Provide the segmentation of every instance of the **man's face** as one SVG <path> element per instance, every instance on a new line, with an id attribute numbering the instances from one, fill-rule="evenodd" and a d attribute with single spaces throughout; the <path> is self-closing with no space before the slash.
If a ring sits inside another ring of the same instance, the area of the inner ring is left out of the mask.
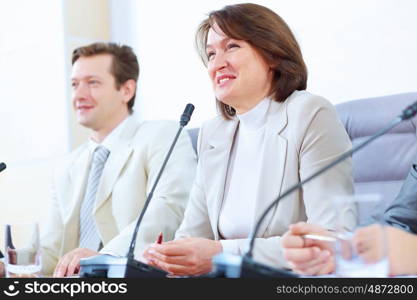
<path id="1" fill-rule="evenodd" d="M 119 121 L 121 117 L 128 114 L 127 102 L 130 100 L 130 95 L 127 95 L 126 90 L 123 86 L 118 90 L 116 87 L 115 77 L 110 73 L 112 62 L 112 56 L 108 54 L 102 54 L 89 57 L 81 57 L 73 64 L 71 80 L 72 82 L 72 103 L 79 123 L 84 126 L 93 130 L 98 131 L 103 130 L 108 127 Z"/>

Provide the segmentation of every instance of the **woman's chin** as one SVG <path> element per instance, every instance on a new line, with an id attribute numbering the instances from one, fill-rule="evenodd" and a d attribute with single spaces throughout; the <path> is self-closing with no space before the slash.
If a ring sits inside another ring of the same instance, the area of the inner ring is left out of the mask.
<path id="1" fill-rule="evenodd" d="M 221 97 L 217 96 L 216 99 L 222 103 L 229 106 L 234 108 L 236 103 L 236 101 L 235 101 L 229 97 Z"/>

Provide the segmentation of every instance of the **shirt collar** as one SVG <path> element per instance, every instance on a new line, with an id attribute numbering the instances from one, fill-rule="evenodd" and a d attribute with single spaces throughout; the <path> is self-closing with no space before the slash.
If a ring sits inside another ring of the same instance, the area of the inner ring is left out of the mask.
<path id="1" fill-rule="evenodd" d="M 236 115 L 240 122 L 240 126 L 247 130 L 256 130 L 262 127 L 265 125 L 267 118 L 267 112 L 269 108 L 271 100 L 270 98 L 266 98 L 261 101 L 253 108 L 247 112 L 246 112 L 242 114 L 238 114 Z"/>
<path id="2" fill-rule="evenodd" d="M 93 139 L 89 138 L 89 149 L 92 154 L 96 148 L 101 145 L 110 151 L 110 153 L 114 150 L 117 145 L 120 135 L 122 134 L 127 123 L 132 122 L 130 121 L 134 118 L 130 115 L 129 115 L 110 132 L 101 143 L 96 143 Z"/>

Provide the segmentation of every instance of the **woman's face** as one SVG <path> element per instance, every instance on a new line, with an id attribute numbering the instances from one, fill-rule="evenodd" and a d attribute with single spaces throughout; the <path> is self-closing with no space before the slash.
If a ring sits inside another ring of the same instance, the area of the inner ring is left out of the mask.
<path id="1" fill-rule="evenodd" d="M 270 67 L 255 49 L 248 43 L 242 40 L 236 40 L 226 36 L 215 23 L 208 33 L 206 51 L 208 59 L 208 72 L 212 83 L 216 98 L 220 101 L 236 109 L 237 113 L 244 113 L 254 107 L 263 99 L 269 95 L 273 73 Z"/>

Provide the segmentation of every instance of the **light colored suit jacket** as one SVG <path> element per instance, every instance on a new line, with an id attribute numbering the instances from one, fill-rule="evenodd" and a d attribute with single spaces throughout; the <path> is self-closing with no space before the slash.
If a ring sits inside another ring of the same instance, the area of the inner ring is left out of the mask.
<path id="1" fill-rule="evenodd" d="M 151 121 L 141 123 L 135 120 L 129 120 L 119 138 L 117 149 L 112 151 L 105 165 L 98 189 L 96 203 L 93 213 L 104 248 L 101 252 L 110 252 L 117 255 L 126 255 L 135 223 L 160 169 L 178 128 L 178 123 L 167 121 Z M 79 229 L 80 207 L 84 194 L 90 157 L 87 144 L 81 146 L 72 153 L 54 177 L 52 207 L 49 220 L 42 238 L 43 274 L 51 274 L 59 258 L 63 255 L 79 246 Z M 154 242 L 160 231 L 164 236 L 164 240 L 171 240 L 181 222 L 195 174 L 196 158 L 188 133 L 183 131 L 155 191 L 138 233 L 135 254 L 141 253 L 148 244 Z"/>
<path id="2" fill-rule="evenodd" d="M 262 166 L 262 178 L 256 203 L 255 220 L 259 218 L 267 206 L 290 187 L 335 159 L 340 155 L 351 148 L 350 140 L 333 107 L 327 100 L 304 91 L 296 91 L 284 102 L 272 102 L 268 111 L 265 136 L 266 142 L 265 151 L 259 154 L 259 162 Z M 335 196 L 353 194 L 353 185 L 351 159 L 348 159 L 341 163 L 306 185 L 300 190 L 283 199 L 266 218 L 260 227 L 256 240 L 254 252 L 254 260 L 280 267 L 286 265 L 280 244 L 280 236 L 287 231 L 290 224 L 300 221 L 315 223 L 329 229 L 335 229 L 336 213 L 332 202 Z M 219 116 L 203 124 L 200 132 L 198 145 L 199 157 L 196 177 L 182 224 L 176 234 L 176 238 L 189 237 L 201 237 L 219 240 L 218 222 L 223 199 L 229 157 L 236 130 L 239 122 L 237 118 L 228 121 Z M 246 252 L 248 242 L 247 238 L 229 241 L 237 244 L 240 254 Z M 351 228 L 355 225 L 355 219 L 345 226 Z"/>

